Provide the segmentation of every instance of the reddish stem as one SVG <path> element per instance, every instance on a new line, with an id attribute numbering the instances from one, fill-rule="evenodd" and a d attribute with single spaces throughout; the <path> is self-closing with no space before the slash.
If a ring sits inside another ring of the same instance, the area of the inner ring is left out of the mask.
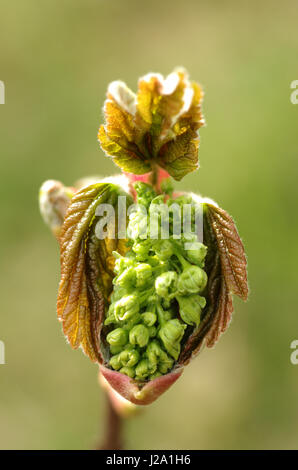
<path id="1" fill-rule="evenodd" d="M 106 419 L 105 432 L 105 436 L 103 444 L 102 444 L 97 447 L 97 450 L 119 450 L 123 449 L 123 441 L 122 434 L 123 424 L 123 420 L 115 410 L 113 406 L 107 393 L 106 394 L 107 411 Z"/>

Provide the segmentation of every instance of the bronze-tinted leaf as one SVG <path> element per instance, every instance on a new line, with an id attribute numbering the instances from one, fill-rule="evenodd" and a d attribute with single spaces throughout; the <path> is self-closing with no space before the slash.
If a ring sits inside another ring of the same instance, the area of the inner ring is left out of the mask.
<path id="1" fill-rule="evenodd" d="M 136 174 L 144 174 L 151 171 L 157 165 L 165 169 L 174 179 L 179 180 L 188 173 L 198 168 L 198 147 L 199 143 L 198 130 L 204 123 L 201 111 L 201 106 L 203 93 L 199 85 L 189 82 L 187 74 L 184 70 L 177 70 L 164 79 L 160 74 L 149 74 L 140 78 L 136 95 L 121 81 L 112 82 L 109 87 L 104 109 L 106 123 L 99 128 L 98 138 L 101 146 L 107 155 L 124 171 Z"/>
<path id="2" fill-rule="evenodd" d="M 104 203 L 116 206 L 117 198 L 122 191 L 117 186 L 107 183 L 98 183 L 87 187 L 75 194 L 68 209 L 61 232 L 60 243 L 61 278 L 58 295 L 57 304 L 58 318 L 62 321 L 64 334 L 73 348 L 81 347 L 91 360 L 102 362 L 103 358 L 100 343 L 100 333 L 104 315 L 107 298 L 111 289 L 113 273 L 113 250 L 124 252 L 124 240 L 106 238 L 102 240 L 97 237 L 95 232 L 96 224 L 99 219 L 96 215 L 96 210 L 99 205 Z"/>
<path id="3" fill-rule="evenodd" d="M 163 145 L 158 155 L 158 161 L 161 167 L 165 168 L 174 179 L 180 180 L 188 173 L 197 169 L 199 165 L 198 162 L 198 149 L 199 139 L 196 132 L 188 129 L 172 140 Z"/>
<path id="4" fill-rule="evenodd" d="M 220 255 L 223 275 L 225 279 L 228 290 L 232 293 L 238 296 L 244 300 L 247 300 L 248 293 L 247 274 L 247 263 L 244 248 L 235 224 L 232 218 L 227 212 L 220 208 L 209 204 L 207 213 L 208 221 L 212 227 L 217 240 L 217 244 Z"/>
<path id="5" fill-rule="evenodd" d="M 137 174 L 142 174 L 150 171 L 150 166 L 139 145 L 138 132 L 133 121 L 133 117 L 126 109 L 116 102 L 112 94 L 108 93 L 108 99 L 106 100 L 104 109 L 106 121 L 106 125 L 99 128 L 98 138 L 102 148 L 106 153 L 113 158 L 114 162 L 123 170 L 129 172 L 134 172 Z"/>

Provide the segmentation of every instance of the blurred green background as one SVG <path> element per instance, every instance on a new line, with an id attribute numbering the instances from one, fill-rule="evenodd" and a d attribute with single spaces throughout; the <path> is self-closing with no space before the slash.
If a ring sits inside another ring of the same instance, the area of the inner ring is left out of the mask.
<path id="1" fill-rule="evenodd" d="M 139 76 L 153 70 L 168 75 L 177 64 L 185 66 L 193 79 L 201 83 L 205 91 L 204 112 L 208 127 L 201 129 L 200 172 L 187 176 L 178 187 L 199 192 L 214 199 L 234 216 L 247 250 L 251 296 L 246 304 L 235 300 L 235 315 L 231 326 L 214 350 L 206 350 L 190 365 L 175 386 L 126 426 L 126 447 L 138 449 L 298 448 L 298 367 L 290 363 L 290 342 L 298 337 L 297 291 L 298 231 L 297 209 L 298 183 L 298 106 L 290 103 L 290 83 L 298 77 L 297 1 L 215 1 L 211 2 L 160 0 L 142 2 L 134 0 L 0 0 L 0 78 L 6 84 L 6 104 L 0 107 L 1 293 L 0 340 L 5 341 L 7 365 L 0 365 L 0 449 L 79 449 L 92 447 L 104 431 L 104 396 L 97 383 L 97 368 L 79 351 L 72 351 L 65 341 L 56 318 L 55 307 L 59 270 L 58 247 L 39 216 L 37 198 L 39 186 L 45 179 L 56 178 L 69 185 L 82 176 L 96 174 L 107 175 L 118 171 L 103 154 L 97 142 L 97 129 L 103 118 L 101 110 L 108 82 L 120 78 L 135 90 Z"/>

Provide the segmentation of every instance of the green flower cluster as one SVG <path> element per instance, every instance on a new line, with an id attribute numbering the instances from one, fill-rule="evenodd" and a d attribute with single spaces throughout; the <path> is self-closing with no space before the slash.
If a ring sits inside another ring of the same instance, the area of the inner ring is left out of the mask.
<path id="1" fill-rule="evenodd" d="M 107 335 L 111 356 L 109 364 L 114 369 L 139 381 L 150 380 L 169 372 L 179 357 L 182 339 L 188 325 L 194 327 L 199 325 L 201 312 L 207 302 L 201 294 L 207 285 L 207 276 L 204 270 L 204 261 L 207 251 L 206 246 L 199 242 L 196 235 L 191 231 L 178 237 L 174 233 L 173 214 L 165 209 L 175 203 L 181 207 L 189 202 L 189 198 L 183 196 L 175 199 L 156 194 L 150 185 L 139 182 L 135 186 L 138 204 L 129 217 L 128 231 L 129 241 L 129 250 L 124 257 L 115 251 L 115 275 L 111 300 L 105 323 L 113 328 Z M 168 230 L 169 238 L 163 237 L 165 225 Z M 185 249 L 185 243 L 189 243 L 190 249 Z M 155 218 L 156 224 L 151 224 L 150 220 Z M 183 218 L 183 211 L 181 211 L 181 222 Z"/>

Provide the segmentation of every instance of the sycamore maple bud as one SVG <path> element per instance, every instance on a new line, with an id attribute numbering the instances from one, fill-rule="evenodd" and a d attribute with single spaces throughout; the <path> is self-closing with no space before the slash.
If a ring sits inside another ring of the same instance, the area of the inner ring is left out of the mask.
<path id="1" fill-rule="evenodd" d="M 153 365 L 157 365 L 158 367 L 159 372 L 163 374 L 167 373 L 168 370 L 172 368 L 173 364 L 173 359 L 169 357 L 167 353 L 161 348 L 161 346 L 157 340 L 153 340 L 148 346 L 146 350 L 146 355 L 148 358 L 150 364 Z"/>
<path id="2" fill-rule="evenodd" d="M 117 355 L 119 353 L 123 350 L 123 346 L 121 345 L 111 345 L 110 343 L 110 351 L 112 355 Z"/>
<path id="3" fill-rule="evenodd" d="M 165 353 L 166 354 L 161 355 L 159 365 L 159 371 L 161 374 L 165 374 L 169 372 L 168 371 L 172 369 L 174 362 L 175 361 L 171 358 Z"/>
<path id="4" fill-rule="evenodd" d="M 146 239 L 147 237 L 147 215 L 146 210 L 144 206 L 138 206 L 138 208 L 132 212 L 129 216 L 129 223 L 127 229 L 127 233 L 130 239 L 135 240 L 142 239 Z"/>
<path id="5" fill-rule="evenodd" d="M 146 346 L 149 340 L 149 331 L 147 327 L 141 324 L 138 325 L 134 326 L 131 330 L 129 334 L 129 340 L 132 345 L 137 345 L 141 347 L 142 347 Z"/>
<path id="6" fill-rule="evenodd" d="M 197 266 L 192 265 L 186 268 L 179 277 L 177 285 L 178 292 L 183 295 L 197 293 L 202 291 L 206 287 L 207 281 L 207 276 L 204 270 Z"/>
<path id="7" fill-rule="evenodd" d="M 157 319 L 157 317 L 155 313 L 153 312 L 147 311 L 143 313 L 142 312 L 141 316 L 143 323 L 148 327 L 152 327 L 155 323 Z"/>
<path id="8" fill-rule="evenodd" d="M 121 300 L 121 298 L 127 295 L 127 292 L 128 290 L 126 286 L 125 287 L 121 286 L 117 286 L 117 289 L 114 289 L 111 295 L 110 301 L 111 299 L 111 301 L 108 312 L 109 312 L 109 315 L 115 312 L 115 305 L 117 301 Z"/>
<path id="9" fill-rule="evenodd" d="M 122 287 L 127 287 L 132 286 L 135 284 L 136 280 L 136 272 L 134 267 L 128 267 L 118 276 L 114 278 L 113 283 L 114 285 L 118 285 Z"/>
<path id="10" fill-rule="evenodd" d="M 142 263 L 135 267 L 136 283 L 136 287 L 143 287 L 149 281 L 152 276 L 152 268 L 149 264 L 143 263 Z"/>
<path id="11" fill-rule="evenodd" d="M 206 299 L 196 294 L 185 296 L 178 296 L 176 297 L 179 304 L 179 312 L 182 320 L 189 325 L 194 325 L 198 326 L 200 322 L 200 317 L 202 309 L 206 306 Z"/>
<path id="12" fill-rule="evenodd" d="M 129 268 L 133 266 L 133 259 L 126 257 L 121 256 L 120 254 L 115 251 L 112 252 L 112 253 L 115 259 L 114 272 L 119 275 L 120 274 L 127 268 Z"/>
<path id="13" fill-rule="evenodd" d="M 190 249 L 186 249 L 186 256 L 188 260 L 192 263 L 193 263 L 202 267 L 204 266 L 204 262 L 207 252 L 207 248 L 203 243 L 197 242 L 193 242 L 191 243 L 191 247 Z"/>
<path id="14" fill-rule="evenodd" d="M 125 348 L 119 355 L 119 359 L 122 365 L 124 366 L 131 367 L 135 366 L 138 362 L 140 358 L 140 354 L 137 350 L 133 348 L 133 346 L 129 344 Z"/>
<path id="15" fill-rule="evenodd" d="M 165 261 L 169 259 L 174 253 L 173 245 L 172 244 L 170 240 L 159 240 L 155 245 L 154 247 L 157 255 L 160 260 Z"/>
<path id="16" fill-rule="evenodd" d="M 107 335 L 107 341 L 110 345 L 115 346 L 123 346 L 127 344 L 128 340 L 128 333 L 122 328 L 116 328 Z"/>
<path id="17" fill-rule="evenodd" d="M 177 361 L 180 351 L 180 343 L 187 325 L 183 325 L 178 319 L 171 319 L 164 324 L 161 328 L 158 334 L 167 352 Z"/>
<path id="18" fill-rule="evenodd" d="M 137 313 L 139 312 L 139 306 L 138 297 L 135 295 L 127 295 L 116 302 L 114 312 L 116 319 L 119 321 L 129 320 L 131 318 Z"/>
<path id="19" fill-rule="evenodd" d="M 136 312 L 134 315 L 124 322 L 121 322 L 122 328 L 128 331 L 130 331 L 133 327 L 141 322 L 141 317 L 140 313 Z"/>
<path id="20" fill-rule="evenodd" d="M 132 181 L 124 187 L 114 181 L 99 181 L 80 189 L 72 198 L 59 231 L 61 274 L 57 305 L 58 316 L 70 345 L 74 348 L 81 347 L 91 360 L 100 364 L 101 372 L 114 389 L 127 399 L 138 404 L 149 404 L 171 386 L 181 374 L 183 368 L 199 351 L 204 343 L 208 347 L 213 346 L 222 332 L 227 328 L 232 312 L 232 292 L 246 300 L 248 292 L 244 249 L 232 218 L 214 202 L 190 194 L 170 197 L 172 190 L 166 184 L 160 185 L 160 167 L 164 168 L 174 179 L 179 180 L 198 167 L 197 153 L 199 142 L 197 131 L 203 123 L 201 112 L 202 91 L 198 85 L 189 81 L 185 71 L 179 70 L 164 78 L 158 74 L 150 74 L 140 79 L 138 94 L 133 94 L 121 81 L 110 84 L 104 109 L 106 124 L 100 127 L 99 138 L 103 150 L 125 171 L 140 175 L 150 184 L 138 183 L 134 191 Z M 198 242 L 195 227 L 195 208 L 198 199 L 203 208 L 204 228 L 204 242 L 209 250 L 205 276 L 200 270 L 204 265 L 206 250 Z M 107 203 L 113 206 L 115 215 L 104 241 L 96 237 L 98 223 L 105 220 L 96 209 Z M 125 194 L 128 208 L 136 194 L 139 206 L 129 215 L 129 223 L 120 216 L 118 199 Z M 179 241 L 174 215 L 174 208 L 170 211 L 173 201 L 179 206 L 178 222 L 183 222 L 183 232 L 190 216 L 190 226 Z M 118 220 L 125 225 L 127 242 L 120 236 Z M 137 267 L 142 263 L 152 267 L 152 275 L 147 277 L 142 267 Z M 207 308 L 199 294 L 206 288 Z M 148 226 L 148 214 L 153 216 L 155 227 Z M 149 317 L 146 312 L 156 313 L 156 321 Z M 190 213 L 184 210 L 184 204 L 191 204 Z M 136 286 L 138 268 L 141 272 L 138 286 Z M 170 238 L 164 241 L 166 230 Z"/>
<path id="21" fill-rule="evenodd" d="M 157 328 L 154 326 L 150 326 L 152 327 L 148 327 L 149 335 L 150 338 L 154 338 L 156 336 L 157 332 Z"/>
<path id="22" fill-rule="evenodd" d="M 135 241 L 132 247 L 132 251 L 135 253 L 137 261 L 146 261 L 149 255 L 149 252 L 151 248 L 152 244 L 151 240 L 149 239 L 145 240 L 143 240 L 142 243 Z"/>
<path id="23" fill-rule="evenodd" d="M 149 376 L 147 375 L 153 374 L 156 370 L 157 366 L 156 365 L 149 362 L 148 359 L 144 358 L 146 359 L 142 359 L 136 367 L 135 370 L 136 375 L 138 378 L 139 379 L 145 379 Z"/>
<path id="24" fill-rule="evenodd" d="M 146 354 L 148 358 L 151 363 L 156 364 L 158 363 L 158 360 L 162 351 L 160 345 L 157 340 L 152 340 L 147 347 L 146 352 Z"/>
<path id="25" fill-rule="evenodd" d="M 120 360 L 120 354 L 115 354 L 117 355 L 112 356 L 109 361 L 110 366 L 115 370 L 119 370 L 122 366 L 122 364 Z"/>
<path id="26" fill-rule="evenodd" d="M 168 300 L 172 299 L 175 295 L 177 291 L 177 282 L 178 276 L 176 272 L 174 271 L 167 271 L 156 278 L 155 283 L 155 288 L 157 293 L 160 297 L 165 299 Z"/>

